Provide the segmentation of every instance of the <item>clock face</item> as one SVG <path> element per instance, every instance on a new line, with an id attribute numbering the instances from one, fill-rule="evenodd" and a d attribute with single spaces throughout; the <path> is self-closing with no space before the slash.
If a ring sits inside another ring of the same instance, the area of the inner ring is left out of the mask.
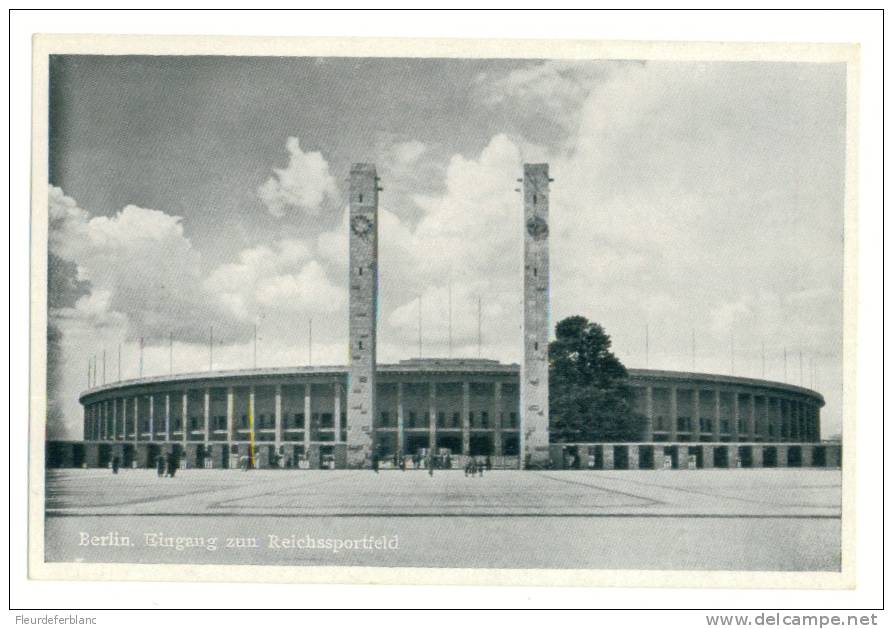
<path id="1" fill-rule="evenodd" d="M 548 224 L 541 216 L 534 216 L 527 220 L 526 226 L 527 230 L 531 237 L 537 240 L 542 240 L 548 236 Z"/>
<path id="2" fill-rule="evenodd" d="M 367 240 L 373 229 L 373 223 L 367 216 L 359 215 L 352 218 L 351 223 L 351 229 L 356 235 Z"/>

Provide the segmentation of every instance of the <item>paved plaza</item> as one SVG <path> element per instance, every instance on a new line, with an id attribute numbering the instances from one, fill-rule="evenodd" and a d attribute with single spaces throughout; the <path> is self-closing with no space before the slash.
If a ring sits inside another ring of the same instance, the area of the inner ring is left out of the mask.
<path id="1" fill-rule="evenodd" d="M 519 567 L 642 569 L 839 570 L 840 556 L 840 470 L 777 469 L 680 471 L 493 471 L 471 479 L 458 470 L 437 470 L 432 477 L 423 471 L 289 471 L 181 470 L 175 478 L 159 478 L 151 470 L 123 470 L 116 476 L 108 470 L 47 470 L 46 560 L 52 561 L 172 563 L 315 564 L 459 567 Z M 208 538 L 223 546 L 227 537 L 244 545 L 208 550 Z M 182 548 L 168 548 L 162 540 L 179 538 Z M 362 539 L 381 540 L 381 548 L 370 548 Z M 302 548 L 288 548 L 296 540 L 306 540 Z M 115 545 L 115 539 L 128 538 L 129 544 Z"/>

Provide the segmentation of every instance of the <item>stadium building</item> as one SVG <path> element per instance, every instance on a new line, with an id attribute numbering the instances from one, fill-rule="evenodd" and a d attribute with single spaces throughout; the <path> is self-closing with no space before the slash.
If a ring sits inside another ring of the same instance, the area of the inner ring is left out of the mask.
<path id="1" fill-rule="evenodd" d="M 484 458 L 495 468 L 564 468 L 629 469 L 733 467 L 840 466 L 840 445 L 821 442 L 820 411 L 825 402 L 818 392 L 782 383 L 719 375 L 636 369 L 628 370 L 636 410 L 644 419 L 638 440 L 625 443 L 550 443 L 548 373 L 549 311 L 549 177 L 547 164 L 525 164 L 522 191 L 524 216 L 522 364 L 518 365 L 479 359 L 414 359 L 379 365 L 376 360 L 376 316 L 378 304 L 378 178 L 373 164 L 354 164 L 350 174 L 349 303 L 350 365 L 217 371 L 128 380 L 91 388 L 80 395 L 84 413 L 84 442 L 48 442 L 47 466 L 107 466 L 114 456 L 125 466 L 151 467 L 159 455 L 173 453 L 187 467 L 234 468 L 247 459 L 254 467 L 311 468 L 369 468 L 376 462 L 383 467 L 432 454 L 440 465 L 462 466 L 468 456 Z"/>

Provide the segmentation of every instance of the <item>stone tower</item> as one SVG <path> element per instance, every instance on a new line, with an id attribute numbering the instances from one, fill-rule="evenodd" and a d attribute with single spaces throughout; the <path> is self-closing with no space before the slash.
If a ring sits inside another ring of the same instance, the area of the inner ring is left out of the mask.
<path id="1" fill-rule="evenodd" d="M 347 418 L 347 466 L 352 467 L 371 466 L 375 409 L 376 337 L 378 298 L 378 180 L 374 164 L 352 164 L 350 175 L 349 222 L 349 349 L 350 363 L 348 375 Z"/>
<path id="2" fill-rule="evenodd" d="M 524 225 L 523 266 L 523 354 L 521 366 L 520 389 L 521 420 L 520 439 L 521 465 L 539 466 L 549 461 L 549 374 L 548 351 L 550 316 L 548 227 L 549 183 L 548 164 L 524 164 L 523 189 Z"/>

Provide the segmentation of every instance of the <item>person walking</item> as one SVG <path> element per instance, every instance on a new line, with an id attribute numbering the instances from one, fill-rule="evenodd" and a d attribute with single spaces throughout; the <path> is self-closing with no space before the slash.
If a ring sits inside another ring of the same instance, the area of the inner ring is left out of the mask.
<path id="1" fill-rule="evenodd" d="M 174 478 L 178 465 L 177 456 L 172 452 L 167 453 L 167 474 L 170 478 Z"/>
<path id="2" fill-rule="evenodd" d="M 434 463 L 435 463 L 433 455 L 429 454 L 427 458 L 429 476 L 433 477 L 434 473 Z"/>
<path id="3" fill-rule="evenodd" d="M 112 460 L 112 470 L 113 474 L 117 474 L 119 470 L 120 464 L 120 459 L 118 456 L 114 456 Z"/>
<path id="4" fill-rule="evenodd" d="M 163 456 L 160 455 L 156 457 L 156 470 L 158 478 L 163 477 L 165 471 L 165 461 Z"/>

